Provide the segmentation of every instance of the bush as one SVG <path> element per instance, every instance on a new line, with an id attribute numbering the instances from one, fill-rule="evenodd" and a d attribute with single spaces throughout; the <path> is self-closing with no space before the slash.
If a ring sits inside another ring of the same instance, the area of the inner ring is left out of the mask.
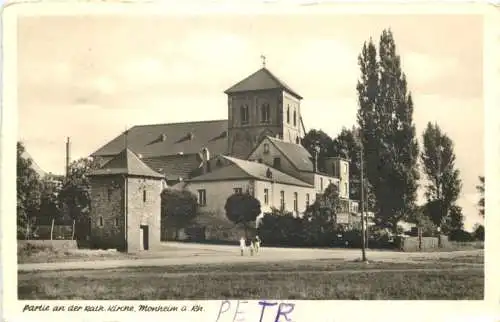
<path id="1" fill-rule="evenodd" d="M 163 239 L 165 239 L 168 228 L 172 227 L 175 233 L 175 238 L 177 238 L 177 231 L 182 228 L 186 227 L 195 219 L 198 214 L 198 203 L 197 198 L 194 194 L 187 190 L 176 190 L 178 189 L 167 188 L 162 191 L 161 196 L 161 230 Z"/>
<path id="2" fill-rule="evenodd" d="M 474 240 L 474 236 L 470 233 L 464 230 L 453 230 L 455 231 L 451 231 L 449 235 L 449 239 L 450 241 L 465 242 L 470 242 Z"/>
<path id="3" fill-rule="evenodd" d="M 484 227 L 483 225 L 477 225 L 474 230 L 473 236 L 475 240 L 482 241 L 484 241 L 485 232 Z"/>

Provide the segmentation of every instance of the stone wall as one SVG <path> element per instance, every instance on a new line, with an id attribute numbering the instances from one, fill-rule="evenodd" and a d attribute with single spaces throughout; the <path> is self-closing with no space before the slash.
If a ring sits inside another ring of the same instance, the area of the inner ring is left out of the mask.
<path id="1" fill-rule="evenodd" d="M 128 198 L 127 239 L 128 251 L 132 252 L 141 250 L 141 226 L 148 226 L 148 237 L 149 250 L 154 250 L 161 246 L 161 193 L 162 189 L 161 180 L 155 179 L 131 178 L 128 178 Z M 146 197 L 144 201 L 144 191 L 146 191 Z"/>
<path id="2" fill-rule="evenodd" d="M 449 247 L 450 243 L 447 236 L 443 235 L 441 237 L 441 248 L 439 245 L 439 237 L 422 237 L 420 242 L 418 237 L 406 237 L 400 238 L 396 240 L 397 247 L 401 250 L 405 252 L 427 251 L 429 250 Z"/>
<path id="3" fill-rule="evenodd" d="M 25 249 L 30 246 L 37 248 L 45 248 L 57 250 L 74 249 L 78 249 L 77 240 L 18 240 L 17 243 L 18 253 L 20 249 Z"/>
<path id="4" fill-rule="evenodd" d="M 228 97 L 228 138 L 229 154 L 239 158 L 246 158 L 251 151 L 262 137 L 266 135 L 274 136 L 279 135 L 283 135 L 283 128 L 281 118 L 280 110 L 282 110 L 282 90 L 270 90 L 268 91 L 256 91 L 245 93 L 234 94 Z M 268 103 L 270 107 L 270 119 L 268 123 L 261 123 L 261 106 Z M 241 105 L 247 105 L 249 112 L 249 120 L 247 124 L 242 124 Z"/>
<path id="5" fill-rule="evenodd" d="M 92 247 L 105 249 L 112 248 L 123 250 L 126 248 L 124 230 L 125 225 L 124 208 L 124 178 L 119 176 L 97 176 L 91 178 L 91 211 L 90 215 L 91 221 L 91 225 L 90 238 Z"/>

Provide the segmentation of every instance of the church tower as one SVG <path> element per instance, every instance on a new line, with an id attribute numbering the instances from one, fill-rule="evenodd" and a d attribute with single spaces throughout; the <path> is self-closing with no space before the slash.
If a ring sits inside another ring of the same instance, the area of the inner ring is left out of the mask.
<path id="1" fill-rule="evenodd" d="M 262 68 L 225 91 L 228 97 L 228 151 L 231 156 L 245 159 L 261 139 L 265 136 L 269 136 L 281 139 L 287 142 L 299 144 L 304 134 L 302 123 L 300 108 L 302 97 L 270 72 L 265 66 L 265 57 L 262 55 L 263 63 Z"/>

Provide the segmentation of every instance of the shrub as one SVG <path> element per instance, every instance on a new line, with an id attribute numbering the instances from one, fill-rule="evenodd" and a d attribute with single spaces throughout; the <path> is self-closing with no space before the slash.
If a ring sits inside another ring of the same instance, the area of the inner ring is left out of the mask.
<path id="1" fill-rule="evenodd" d="M 477 225 L 474 230 L 473 235 L 474 239 L 480 241 L 484 241 L 484 237 L 485 233 L 484 226 L 482 225 Z"/>
<path id="2" fill-rule="evenodd" d="M 187 227 L 196 217 L 198 214 L 198 203 L 197 198 L 194 194 L 187 190 L 180 190 L 169 188 L 162 190 L 161 197 L 161 205 L 162 235 L 163 237 L 165 235 L 165 231 L 168 230 L 168 227 L 173 227 L 176 236 L 179 229 Z"/>
<path id="3" fill-rule="evenodd" d="M 449 240 L 452 241 L 465 242 L 469 242 L 474 240 L 474 236 L 470 233 L 464 230 L 453 230 L 455 231 L 451 231 L 449 235 Z"/>

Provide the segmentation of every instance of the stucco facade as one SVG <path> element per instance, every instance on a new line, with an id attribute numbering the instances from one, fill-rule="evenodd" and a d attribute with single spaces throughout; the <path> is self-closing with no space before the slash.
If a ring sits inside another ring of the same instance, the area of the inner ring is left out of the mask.
<path id="1" fill-rule="evenodd" d="M 303 187 L 252 179 L 246 180 L 229 180 L 206 182 L 193 182 L 187 184 L 183 187 L 198 196 L 198 200 L 202 211 L 213 213 L 218 216 L 225 217 L 225 204 L 228 197 L 235 193 L 235 189 L 241 189 L 242 192 L 249 192 L 261 202 L 261 213 L 269 212 L 273 208 L 281 209 L 282 199 L 284 202 L 284 210 L 296 214 L 300 214 L 305 211 L 308 198 L 311 205 L 317 196 L 313 188 Z M 205 195 L 204 199 L 200 195 L 200 191 Z"/>
<path id="2" fill-rule="evenodd" d="M 260 201 L 262 213 L 269 212 L 272 208 L 281 209 L 282 201 L 283 201 L 285 211 L 290 212 L 296 215 L 303 214 L 305 211 L 308 204 L 312 204 L 315 200 L 316 194 L 313 188 L 288 185 L 264 181 L 256 181 L 255 184 L 254 196 Z"/>
<path id="3" fill-rule="evenodd" d="M 235 192 L 235 189 L 240 189 L 244 192 L 253 188 L 253 181 L 249 179 L 247 180 L 226 180 L 216 181 L 196 182 L 192 182 L 184 184 L 183 187 L 197 196 L 201 211 L 209 213 L 225 218 L 225 205 L 227 198 Z M 206 196 L 203 198 L 202 194 Z"/>

